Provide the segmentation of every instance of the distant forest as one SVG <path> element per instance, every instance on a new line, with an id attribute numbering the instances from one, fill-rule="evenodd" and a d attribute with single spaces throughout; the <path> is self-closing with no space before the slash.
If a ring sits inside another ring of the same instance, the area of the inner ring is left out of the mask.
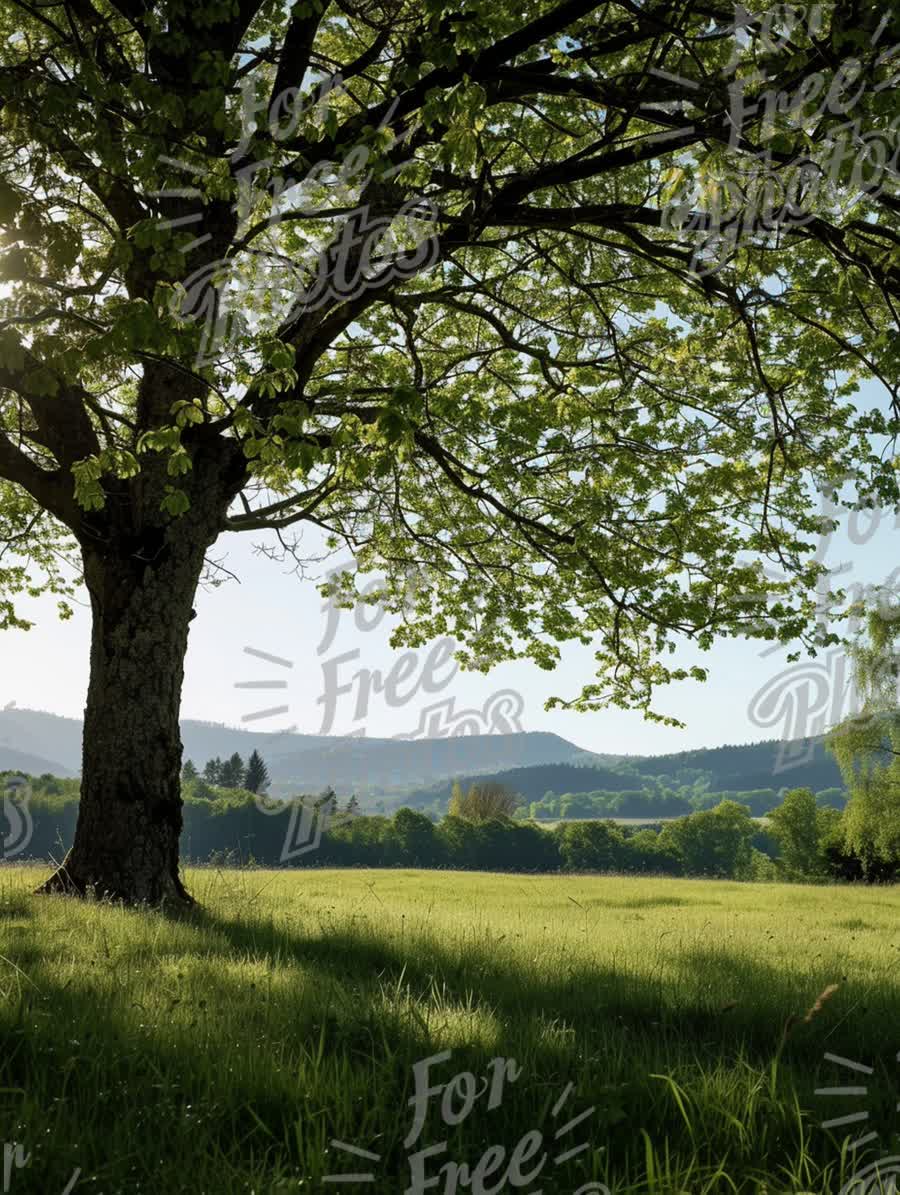
<path id="1" fill-rule="evenodd" d="M 566 763 L 537 765 L 462 777 L 465 783 L 501 782 L 521 797 L 517 816 L 539 818 L 631 817 L 674 817 L 714 806 L 726 798 L 748 806 L 752 816 L 762 816 L 775 807 L 786 790 L 804 786 L 817 794 L 819 805 L 842 809 L 846 802 L 846 793 L 838 766 L 817 739 L 807 748 L 807 744 L 770 742 L 705 749 L 664 756 L 622 759 L 606 766 Z M 435 815 L 446 813 L 453 782 L 449 780 L 403 795 L 402 804 Z"/>
<path id="2" fill-rule="evenodd" d="M 740 880 L 848 880 L 893 881 L 900 870 L 900 860 L 879 861 L 859 857 L 846 846 L 845 815 L 805 787 L 788 790 L 766 807 L 767 823 L 754 821 L 747 806 L 727 798 L 669 821 L 638 827 L 601 819 L 560 821 L 551 829 L 520 817 L 447 814 L 441 817 L 404 806 L 391 816 L 362 814 L 354 798 L 339 802 L 332 791 L 286 804 L 238 789 L 216 787 L 199 777 L 186 782 L 182 850 L 185 861 L 209 864 L 308 867 L 412 867 L 527 872 L 609 872 L 719 877 Z M 63 856 L 74 834 L 78 803 L 78 782 L 45 776 L 31 779 L 28 806 L 34 827 L 20 859 L 57 859 Z M 303 807 L 314 813 L 308 827 L 322 832 L 297 839 L 298 814 Z"/>

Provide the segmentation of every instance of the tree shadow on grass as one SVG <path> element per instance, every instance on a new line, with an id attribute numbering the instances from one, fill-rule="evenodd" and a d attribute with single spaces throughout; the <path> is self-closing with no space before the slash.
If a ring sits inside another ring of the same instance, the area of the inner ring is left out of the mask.
<path id="1" fill-rule="evenodd" d="M 880 1051 L 897 1012 L 897 987 L 860 992 L 840 992 L 799 1031 L 798 1026 L 826 986 L 848 980 L 824 962 L 808 969 L 787 969 L 723 946 L 658 946 L 676 975 L 658 979 L 569 960 L 564 972 L 552 975 L 526 967 L 523 957 L 492 943 L 489 950 L 472 946 L 464 957 L 431 937 L 425 944 L 415 938 L 402 942 L 367 925 L 337 928 L 325 935 L 310 937 L 250 913 L 231 919 L 209 909 L 198 907 L 176 916 L 199 931 L 217 952 L 299 963 L 337 982 L 392 987 L 399 982 L 419 994 L 433 990 L 435 982 L 456 1001 L 469 1002 L 474 999 L 495 1011 L 506 1022 L 542 1015 L 567 1020 L 578 1032 L 598 1033 L 615 1020 L 640 1033 L 661 1028 L 680 1030 L 689 1039 L 720 1037 L 723 1042 L 739 1040 L 764 1062 L 775 1054 L 787 1026 L 793 1049 L 810 1059 L 819 1058 L 836 1031 L 851 1018 L 850 1035 L 858 1049 Z M 678 972 L 692 982 L 676 979 Z"/>
<path id="2" fill-rule="evenodd" d="M 810 1023 L 794 1023 L 784 1043 L 781 1088 L 745 1110 L 743 1155 L 728 1119 L 741 1114 L 740 1101 L 761 1080 L 779 1049 L 788 1017 L 802 1014 L 832 975 L 793 973 L 725 947 L 672 948 L 673 970 L 654 979 L 570 959 L 564 974 L 530 967 L 528 959 L 499 943 L 470 944 L 465 953 L 438 939 L 401 938 L 367 919 L 311 937 L 252 909 L 231 917 L 201 907 L 165 917 L 174 934 L 161 958 L 154 929 L 112 940 L 110 956 L 84 957 L 64 982 L 54 971 L 72 945 L 61 941 L 42 951 L 36 938 L 17 933 L 1 950 L 19 977 L 9 990 L 15 999 L 0 1007 L 4 1049 L 0 1064 L 0 1106 L 11 1125 L 5 1138 L 39 1142 L 33 1171 L 47 1192 L 50 1154 L 100 1175 L 94 1190 L 246 1191 L 264 1175 L 319 1183 L 324 1173 L 346 1169 L 347 1158 L 328 1144 L 334 1137 L 380 1153 L 392 1193 L 405 1163 L 413 1064 L 452 1045 L 453 1059 L 432 1071 L 437 1083 L 464 1069 L 483 1075 L 492 1056 L 515 1057 L 523 1072 L 496 1115 L 473 1116 L 451 1134 L 433 1117 L 428 1131 L 449 1142 L 451 1156 L 468 1157 L 547 1122 L 548 1108 L 570 1081 L 578 1091 L 572 1113 L 594 1104 L 591 1133 L 593 1172 L 572 1164 L 572 1191 L 589 1176 L 637 1173 L 645 1149 L 639 1131 L 684 1157 L 732 1158 L 736 1173 L 769 1163 L 774 1171 L 800 1140 L 787 1095 L 812 1090 L 825 1049 L 872 1063 L 891 1023 L 891 992 L 872 992 L 855 1017 L 840 992 Z M 666 1074 L 679 1084 L 692 1138 Z M 730 984 L 738 997 L 730 1008 L 720 998 Z M 719 977 L 707 994 L 696 976 Z M 835 1152 L 822 1137 L 817 1144 L 824 1159 Z M 22 1172 L 14 1195 L 29 1193 Z M 837 1024 L 847 1031 L 836 1047 Z"/>

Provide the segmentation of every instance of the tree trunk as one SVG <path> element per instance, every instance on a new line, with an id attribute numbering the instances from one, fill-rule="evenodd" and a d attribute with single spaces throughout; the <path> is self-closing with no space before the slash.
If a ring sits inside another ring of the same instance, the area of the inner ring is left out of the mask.
<path id="1" fill-rule="evenodd" d="M 184 519 L 177 535 L 163 536 L 152 559 L 139 550 L 129 555 L 107 554 L 92 547 L 84 549 L 85 577 L 91 598 L 93 620 L 90 681 L 84 724 L 81 799 L 74 842 L 63 863 L 40 891 L 86 893 L 133 902 L 191 901 L 179 877 L 179 838 L 182 825 L 180 778 L 182 748 L 179 717 L 184 662 L 193 603 L 207 544 L 186 542 Z"/>
<path id="2" fill-rule="evenodd" d="M 74 842 L 60 867 L 38 891 L 87 894 L 134 903 L 192 902 L 179 876 L 179 839 L 182 826 L 180 708 L 184 663 L 193 603 L 207 549 L 216 539 L 244 471 L 238 446 L 214 453 L 196 452 L 193 460 L 191 510 L 174 521 L 160 511 L 163 482 L 137 478 L 118 492 L 109 490 L 105 509 L 80 537 L 93 618 L 90 679 L 84 724 L 81 796 Z"/>

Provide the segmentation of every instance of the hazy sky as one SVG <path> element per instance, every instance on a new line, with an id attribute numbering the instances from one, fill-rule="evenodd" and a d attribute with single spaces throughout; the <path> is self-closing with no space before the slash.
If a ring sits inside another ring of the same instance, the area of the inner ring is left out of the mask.
<path id="1" fill-rule="evenodd" d="M 460 725 L 459 714 L 469 711 L 470 724 L 486 731 L 516 724 L 525 730 L 551 730 L 586 748 L 602 752 L 653 753 L 817 732 L 842 711 L 834 690 L 837 668 L 835 659 L 788 667 L 784 652 L 765 655 L 766 644 L 746 641 L 721 642 L 708 654 L 686 649 L 682 658 L 707 664 L 712 672 L 707 684 L 682 683 L 660 693 L 658 707 L 685 719 L 688 729 L 678 730 L 645 722 L 639 714 L 614 711 L 586 714 L 543 710 L 544 701 L 553 693 L 570 696 L 593 674 L 591 650 L 576 645 L 565 649 L 563 661 L 555 673 L 545 673 L 524 662 L 503 665 L 487 675 L 455 673 L 445 645 L 438 644 L 401 662 L 388 643 L 389 619 L 367 630 L 378 610 L 343 611 L 331 643 L 327 613 L 312 581 L 302 580 L 253 552 L 256 535 L 223 537 L 214 551 L 241 580 L 200 594 L 191 631 L 182 716 L 276 732 L 293 724 L 302 732 L 388 736 L 412 734 L 425 727 L 441 735 Z M 88 675 L 89 613 L 83 605 L 69 623 L 56 620 L 53 601 L 35 601 L 21 608 L 39 624 L 31 632 L 0 631 L 4 666 L 0 680 L 0 701 L 79 718 L 83 709 Z M 832 538 L 824 559 L 832 567 L 847 565 L 840 578 L 844 585 L 882 583 L 896 565 L 900 538 L 893 515 L 861 515 Z M 798 699 L 824 715 L 824 723 L 814 725 L 797 706 Z M 372 684 L 371 673 L 387 674 L 393 666 L 399 672 L 388 685 Z M 247 647 L 290 662 L 291 668 L 245 653 Z M 283 705 L 287 711 L 244 722 L 248 714 Z M 281 682 L 279 689 L 237 688 L 247 681 Z M 331 701 L 324 699 L 330 677 Z"/>

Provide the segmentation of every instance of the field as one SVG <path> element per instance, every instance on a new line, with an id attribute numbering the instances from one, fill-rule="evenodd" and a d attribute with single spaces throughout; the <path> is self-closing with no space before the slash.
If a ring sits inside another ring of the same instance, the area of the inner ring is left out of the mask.
<path id="1" fill-rule="evenodd" d="M 191 871 L 188 880 L 202 907 L 172 916 L 31 897 L 40 870 L 7 866 L 0 873 L 0 986 L 3 1173 L 0 1188 L 16 1195 L 212 1192 L 470 1192 L 616 1193 L 833 1192 L 880 1156 L 899 1154 L 900 891 L 607 877 L 566 878 L 399 871 Z M 827 1131 L 821 1122 L 854 1113 L 869 1117 Z M 872 1068 L 869 1074 L 825 1058 L 826 1052 Z M 857 1094 L 815 1095 L 825 1086 L 856 1087 Z M 327 1176 L 371 1174 L 369 1181 L 330 1183 Z M 877 1132 L 854 1156 L 846 1141 Z"/>

